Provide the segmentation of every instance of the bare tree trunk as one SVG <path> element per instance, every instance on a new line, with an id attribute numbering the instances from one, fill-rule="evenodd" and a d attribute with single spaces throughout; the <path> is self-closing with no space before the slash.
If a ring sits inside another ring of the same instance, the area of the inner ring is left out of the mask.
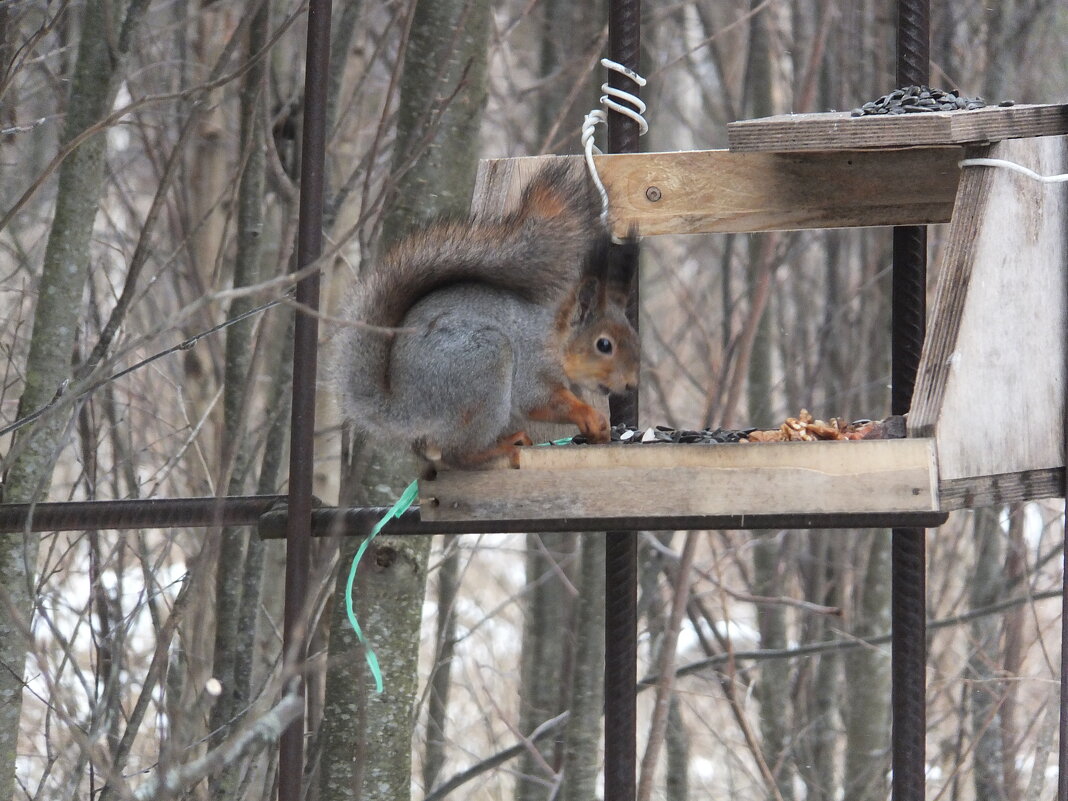
<path id="1" fill-rule="evenodd" d="M 444 556 L 438 571 L 436 655 L 430 683 L 427 717 L 427 739 L 423 764 L 423 783 L 424 793 L 429 793 L 434 786 L 444 761 L 445 741 L 448 712 L 449 691 L 451 686 L 451 664 L 455 650 L 456 625 L 455 604 L 459 587 L 459 559 L 457 545 L 457 535 L 445 535 L 443 544 Z"/>
<path id="2" fill-rule="evenodd" d="M 678 694 L 672 696 L 669 712 L 665 743 L 667 764 L 666 768 L 665 795 L 666 801 L 688 801 L 689 795 L 688 775 L 690 760 L 690 739 L 682 713 Z"/>
<path id="3" fill-rule="evenodd" d="M 419 633 L 430 542 L 428 538 L 382 537 L 367 550 L 355 587 L 357 616 L 376 650 L 384 679 L 383 695 L 371 694 L 363 668 L 363 658 L 340 603 L 348 571 L 340 570 L 331 620 L 330 654 L 321 737 L 320 801 L 403 801 L 411 796 L 412 719 L 416 696 Z M 487 42 L 490 11 L 488 0 L 420 0 L 415 8 L 401 81 L 397 139 L 394 147 L 395 195 L 386 203 L 381 240 L 388 247 L 414 225 L 440 214 L 462 214 L 468 211 L 478 158 L 478 134 L 486 93 Z M 365 500 L 382 484 L 399 493 L 414 474 L 410 459 L 399 461 L 380 452 L 362 454 L 349 468 L 349 481 L 360 484 L 359 498 Z M 345 542 L 341 550 L 342 566 L 351 560 L 357 543 Z"/>
<path id="4" fill-rule="evenodd" d="M 527 591 L 521 655 L 520 706 L 519 731 L 527 732 L 560 713 L 567 703 L 567 694 L 561 690 L 570 684 L 573 673 L 569 668 L 572 662 L 572 627 L 566 624 L 574 619 L 576 605 L 570 585 L 575 583 L 574 557 L 578 536 L 573 533 L 549 533 L 527 535 L 526 574 Z M 546 773 L 545 764 L 557 772 L 564 736 L 562 732 L 555 737 L 547 738 L 538 744 L 538 755 L 527 749 L 520 758 L 516 783 L 516 801 L 541 801 L 552 796 L 552 776 Z"/>
<path id="5" fill-rule="evenodd" d="M 888 792 L 886 777 L 889 766 L 889 684 L 890 662 L 888 650 L 872 648 L 858 648 L 848 652 L 844 660 L 845 688 L 843 710 L 846 740 L 843 784 L 845 796 L 853 801 L 884 801 Z M 854 585 L 853 636 L 863 638 L 883 633 L 889 629 L 889 565 L 890 539 L 887 531 L 857 534 L 856 553 L 863 558 L 863 567 L 858 567 Z"/>
<path id="6" fill-rule="evenodd" d="M 760 8 L 760 0 L 751 0 L 751 10 L 754 14 L 749 25 L 749 49 L 746 73 L 746 90 L 749 102 L 748 109 L 752 117 L 765 117 L 775 112 L 772 100 L 773 82 L 768 26 L 768 10 Z M 765 309 L 760 315 L 753 339 L 749 363 L 746 367 L 748 373 L 747 408 L 750 425 L 763 424 L 771 411 L 771 345 L 770 318 Z M 750 236 L 750 298 L 756 297 L 754 282 L 759 281 L 760 268 L 771 264 L 771 249 L 761 245 L 760 236 Z"/>
<path id="7" fill-rule="evenodd" d="M 595 798 L 599 766 L 596 756 L 600 738 L 604 691 L 605 560 L 604 534 L 586 533 L 580 536 L 581 562 L 578 580 L 578 594 L 575 605 L 575 640 L 568 722 L 565 735 L 561 801 L 586 801 Z"/>
<path id="8" fill-rule="evenodd" d="M 1001 621 L 998 617 L 990 616 L 975 619 L 971 625 L 971 652 L 969 656 L 966 677 L 969 684 L 968 696 L 970 703 L 975 792 L 977 801 L 1007 801 L 1010 796 L 1005 782 L 1001 717 L 1001 703 L 1004 698 L 1005 684 L 996 680 L 1000 664 L 999 652 Z M 975 510 L 974 516 L 974 539 L 976 555 L 969 600 L 973 608 L 984 608 L 994 603 L 1002 596 L 1004 584 L 1004 534 L 999 523 L 1000 507 Z"/>
<path id="9" fill-rule="evenodd" d="M 417 695 L 417 666 L 429 537 L 393 537 L 377 540 L 366 552 L 353 589 L 355 614 L 376 653 L 383 678 L 383 692 L 376 695 L 365 665 L 363 647 L 359 645 L 348 621 L 342 595 L 354 549 L 346 542 L 341 550 L 341 569 L 330 612 L 330 639 L 323 716 L 319 738 L 319 798 L 323 801 L 390 801 L 410 798 L 413 714 Z M 379 463 L 377 469 L 365 463 L 362 480 L 383 482 L 393 477 L 392 465 Z M 364 494 L 356 500 L 382 503 L 382 498 Z"/>
<path id="10" fill-rule="evenodd" d="M 798 728 L 805 733 L 798 741 L 797 770 L 805 785 L 806 801 L 831 801 L 839 796 L 839 772 L 836 768 L 836 750 L 839 732 L 836 723 L 840 705 L 841 661 L 838 654 L 829 651 L 816 657 L 813 665 L 803 669 L 797 704 Z M 818 238 L 825 264 L 824 281 L 821 291 L 824 304 L 821 336 L 817 339 L 815 363 L 826 400 L 835 402 L 826 411 L 838 414 L 850 376 L 848 368 L 856 359 L 853 338 L 833 336 L 837 326 L 835 320 L 843 306 L 841 240 L 839 232 L 828 231 Z M 840 553 L 843 534 L 837 531 L 812 530 L 805 535 L 799 573 L 804 597 L 828 607 L 840 607 L 842 602 L 840 585 L 843 575 Z M 802 619 L 801 641 L 805 643 L 830 640 L 835 636 L 825 616 L 807 615 Z M 799 394 L 788 399 L 788 409 L 799 409 L 811 403 L 812 383 L 800 374 Z M 790 365 L 794 357 L 787 353 L 790 337 L 783 337 L 782 361 Z M 796 321 L 800 323 L 803 312 L 795 308 Z M 787 369 L 788 374 L 802 371 Z"/>
<path id="11" fill-rule="evenodd" d="M 519 757 L 515 793 L 516 801 L 543 801 L 556 793 L 546 769 L 563 773 L 560 797 L 569 799 L 592 798 L 597 770 L 590 757 L 600 739 L 601 697 L 603 693 L 604 560 L 593 551 L 603 547 L 603 535 L 562 532 L 527 535 L 525 617 L 522 637 L 519 729 L 525 733 L 570 707 L 571 713 L 564 733 L 540 741 L 537 754 L 528 749 Z M 605 18 L 602 1 L 580 4 L 550 0 L 537 8 L 539 26 L 535 46 L 539 51 L 538 71 L 547 90 L 540 94 L 531 144 L 538 152 L 562 153 L 578 151 L 582 117 L 596 100 L 595 86 L 582 55 L 595 44 Z"/>
<path id="12" fill-rule="evenodd" d="M 1017 682 L 1009 681 L 1005 687 L 1005 699 L 1001 708 L 1001 721 L 1003 733 L 1003 768 L 1009 801 L 1020 801 L 1022 794 L 1020 773 L 1017 767 L 1023 755 L 1016 718 L 1018 687 Z M 1016 504 L 1010 507 L 1010 518 L 1004 574 L 1006 590 L 1019 586 L 1026 578 L 1026 543 L 1024 535 L 1025 504 Z M 1026 611 L 1022 606 L 1005 614 L 1004 619 L 1003 671 L 1006 677 L 1019 676 L 1024 656 L 1024 631 Z"/>
<path id="13" fill-rule="evenodd" d="M 837 654 L 830 652 L 817 656 L 803 674 L 803 689 L 798 691 L 797 715 L 800 729 L 805 733 L 799 738 L 797 760 L 798 772 L 805 784 L 807 801 L 832 801 L 837 795 L 835 760 L 837 729 L 835 722 L 839 707 L 840 660 Z M 812 531 L 807 534 L 807 546 L 801 567 L 804 597 L 831 608 L 839 604 L 832 543 L 842 535 L 838 532 Z M 829 641 L 834 636 L 824 616 L 808 615 L 802 627 L 802 643 Z"/>
<path id="14" fill-rule="evenodd" d="M 102 132 L 89 137 L 71 152 L 60 168 L 55 211 L 45 253 L 18 417 L 22 417 L 48 404 L 71 377 L 72 356 L 89 266 L 90 239 L 104 182 L 106 138 Z M 0 798 L 10 798 L 14 791 L 15 755 L 22 694 L 22 673 L 26 652 L 23 631 L 32 614 L 38 537 L 30 533 L 0 538 L 0 585 L 7 591 L 0 607 L 0 663 L 10 667 L 0 672 Z M 88 0 L 82 18 L 82 27 L 62 142 L 70 143 L 109 113 L 122 77 L 130 45 L 148 0 L 133 0 L 125 8 L 121 27 L 109 28 L 119 8 L 102 0 Z M 22 430 L 12 449 L 13 461 L 4 463 L 3 502 L 35 502 L 46 497 L 54 466 L 70 420 L 69 406 L 62 402 L 29 427 Z"/>
<path id="15" fill-rule="evenodd" d="M 211 711 L 209 746 L 216 747 L 232 733 L 249 702 L 251 660 L 236 650 L 241 636 L 239 621 L 255 623 L 246 607 L 258 605 L 262 547 L 246 528 L 226 528 L 221 531 L 215 584 L 216 612 L 213 673 L 224 689 Z M 237 246 L 233 282 L 234 287 L 248 286 L 260 281 L 266 168 L 264 135 L 267 74 L 265 59 L 250 63 L 241 92 L 241 146 L 238 157 L 243 161 L 237 199 Z M 252 372 L 256 322 L 250 319 L 227 328 L 223 402 L 222 465 L 228 495 L 244 494 L 254 438 L 247 435 L 251 395 L 255 384 Z M 264 0 L 250 0 L 252 18 L 248 33 L 247 58 L 263 47 L 269 34 L 269 3 Z M 229 769 L 211 782 L 213 797 L 234 797 L 237 778 L 235 771 Z M 230 305 L 229 317 L 237 317 L 253 306 L 250 298 L 239 298 Z"/>
<path id="16" fill-rule="evenodd" d="M 394 193 L 383 217 L 382 246 L 389 246 L 416 225 L 443 214 L 464 214 L 469 210 L 478 157 L 478 136 L 486 95 L 486 67 L 489 0 L 449 0 L 437 3 L 421 0 L 417 4 L 404 63 L 393 165 L 398 174 Z"/>
<path id="17" fill-rule="evenodd" d="M 764 757 L 775 777 L 779 792 L 785 801 L 793 799 L 792 760 L 786 752 L 791 724 L 790 677 L 790 662 L 786 660 L 769 660 L 762 663 L 755 693 L 760 706 L 760 727 Z M 781 538 L 769 533 L 760 533 L 753 544 L 754 580 L 753 593 L 759 596 L 776 596 L 782 593 L 783 563 L 780 557 Z M 785 606 L 775 604 L 758 604 L 757 609 L 757 623 L 763 649 L 781 649 L 787 646 Z"/>
<path id="18" fill-rule="evenodd" d="M 188 183 L 183 209 L 189 217 L 185 220 L 192 242 L 189 251 L 192 269 L 188 271 L 193 293 L 200 294 L 217 283 L 220 276 L 229 274 L 229 264 L 223 260 L 228 221 L 229 180 L 231 148 L 227 129 L 228 125 L 224 88 L 220 87 L 206 94 L 197 110 L 196 136 L 187 161 Z M 190 81 L 194 86 L 209 78 L 220 55 L 230 42 L 236 15 L 232 6 L 216 3 L 201 4 L 192 2 L 193 9 Z M 189 380 L 188 397 L 195 418 L 207 417 L 210 422 L 202 428 L 201 443 L 206 452 L 216 454 L 221 448 L 220 425 L 225 429 L 225 422 L 220 419 L 216 389 L 226 382 L 221 360 L 209 358 L 203 361 L 195 352 L 189 351 L 189 364 L 198 366 L 209 379 Z M 199 477 L 205 488 L 217 485 L 209 467 L 205 464 L 203 472 Z"/>
<path id="19" fill-rule="evenodd" d="M 792 765 L 785 752 L 790 724 L 789 661 L 772 660 L 763 664 L 756 688 L 756 697 L 760 705 L 760 729 L 765 760 L 774 773 L 779 792 L 785 801 L 793 799 Z M 756 117 L 767 116 L 773 112 L 771 58 L 768 29 L 768 10 L 759 8 L 758 0 L 752 0 L 750 6 L 754 13 L 749 26 L 749 55 L 746 74 L 750 113 Z M 770 318 L 764 309 L 756 323 L 747 370 L 747 405 L 750 425 L 756 425 L 769 416 L 771 408 L 771 355 Z M 773 596 L 780 594 L 782 588 L 781 539 L 773 534 L 757 534 L 753 549 L 753 591 L 756 595 Z M 757 622 L 763 649 L 785 648 L 787 642 L 785 606 L 761 604 L 757 608 Z M 751 298 L 760 296 L 754 281 L 768 279 L 767 271 L 771 258 L 770 248 L 756 237 L 750 239 L 752 264 L 749 276 Z"/>
<path id="20" fill-rule="evenodd" d="M 697 541 L 697 532 L 689 531 L 685 533 L 684 545 L 674 572 L 673 596 L 666 623 L 658 646 L 657 669 L 660 678 L 657 686 L 646 749 L 641 761 L 640 774 L 636 796 L 638 801 L 650 801 L 661 748 L 667 728 L 671 702 L 674 697 L 674 672 L 679 630 L 689 600 L 692 564 Z"/>
<path id="21" fill-rule="evenodd" d="M 547 0 L 536 7 L 541 15 L 540 49 L 541 75 L 548 88 L 538 105 L 537 134 L 537 152 L 560 154 L 580 152 L 580 130 L 585 114 L 597 104 L 599 82 L 592 80 L 587 68 L 600 52 L 600 41 L 606 17 L 606 5 L 603 0 L 576 4 L 565 0 Z"/>

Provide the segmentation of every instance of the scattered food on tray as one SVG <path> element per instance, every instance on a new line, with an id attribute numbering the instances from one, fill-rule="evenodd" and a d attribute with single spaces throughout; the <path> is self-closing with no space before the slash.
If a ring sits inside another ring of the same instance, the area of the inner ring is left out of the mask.
<path id="1" fill-rule="evenodd" d="M 890 439 L 906 437 L 904 416 L 896 415 L 880 421 L 862 420 L 847 422 L 839 418 L 832 418 L 828 421 L 817 420 L 806 410 L 802 409 L 798 416 L 788 418 L 779 428 L 770 430 L 750 429 L 727 430 L 722 428 L 698 430 L 676 429 L 665 426 L 658 426 L 642 429 L 621 424 L 612 427 L 611 436 L 612 443 L 630 444 L 649 443 L 686 443 L 713 444 L 832 440 Z M 587 444 L 588 440 L 583 435 L 576 435 L 562 444 Z"/>
<path id="2" fill-rule="evenodd" d="M 751 442 L 765 442 L 835 440 L 886 439 L 901 438 L 905 436 L 905 421 L 903 416 L 898 415 L 889 417 L 882 421 L 862 420 L 848 423 L 840 418 L 832 418 L 828 421 L 817 420 L 806 410 L 802 409 L 798 416 L 789 418 L 776 430 L 755 430 L 748 433 L 745 440 Z"/>

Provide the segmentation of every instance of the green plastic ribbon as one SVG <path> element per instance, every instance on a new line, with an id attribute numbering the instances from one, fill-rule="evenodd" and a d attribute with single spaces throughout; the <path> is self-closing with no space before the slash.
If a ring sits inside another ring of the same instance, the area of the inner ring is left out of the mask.
<path id="1" fill-rule="evenodd" d="M 418 495 L 418 481 L 413 481 L 404 491 L 399 498 L 374 527 L 367 538 L 362 542 L 353 558 L 345 590 L 345 601 L 347 617 L 359 641 L 364 647 L 366 660 L 375 682 L 375 693 L 383 692 L 383 681 L 380 667 L 375 653 L 368 643 L 356 618 L 353 606 L 353 587 L 359 563 L 368 546 L 389 520 L 396 518 L 412 505 Z"/>

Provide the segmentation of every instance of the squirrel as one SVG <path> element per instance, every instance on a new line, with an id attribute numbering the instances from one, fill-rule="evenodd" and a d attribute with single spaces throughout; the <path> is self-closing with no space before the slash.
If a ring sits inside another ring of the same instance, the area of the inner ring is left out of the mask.
<path id="1" fill-rule="evenodd" d="M 403 441 L 428 462 L 474 469 L 502 456 L 518 466 L 518 446 L 533 444 L 525 429 L 529 421 L 572 423 L 593 443 L 609 442 L 611 432 L 605 415 L 578 397 L 584 390 L 618 394 L 637 385 L 640 342 L 624 311 L 637 266 L 637 241 L 633 232 L 621 246 L 610 248 L 610 235 L 599 219 L 599 201 L 589 182 L 561 160 L 542 168 L 525 187 L 518 208 L 505 216 L 438 221 L 408 236 L 368 268 L 349 300 L 348 316 L 354 321 L 338 334 L 331 370 L 341 410 L 356 430 L 386 441 Z"/>

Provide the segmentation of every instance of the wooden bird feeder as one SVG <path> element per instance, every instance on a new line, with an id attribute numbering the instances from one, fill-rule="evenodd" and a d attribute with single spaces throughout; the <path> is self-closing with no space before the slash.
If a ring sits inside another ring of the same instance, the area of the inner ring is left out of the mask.
<path id="1" fill-rule="evenodd" d="M 730 150 L 599 156 L 596 161 L 608 188 L 618 233 L 635 224 L 643 235 L 950 223 L 908 422 L 907 440 L 709 445 L 574 446 L 523 449 L 518 470 L 505 468 L 473 472 L 445 471 L 420 485 L 420 508 L 423 521 L 568 519 L 586 530 L 624 518 L 683 521 L 697 527 L 938 525 L 950 510 L 1061 496 L 1064 487 L 1066 368 L 1068 361 L 1068 184 L 1039 182 L 1002 167 L 958 166 L 962 158 L 1002 158 L 1044 175 L 1068 173 L 1068 105 L 1043 105 L 851 119 L 848 113 L 789 115 L 729 124 Z M 513 201 L 544 158 L 484 161 L 476 191 L 478 202 L 498 207 Z"/>

